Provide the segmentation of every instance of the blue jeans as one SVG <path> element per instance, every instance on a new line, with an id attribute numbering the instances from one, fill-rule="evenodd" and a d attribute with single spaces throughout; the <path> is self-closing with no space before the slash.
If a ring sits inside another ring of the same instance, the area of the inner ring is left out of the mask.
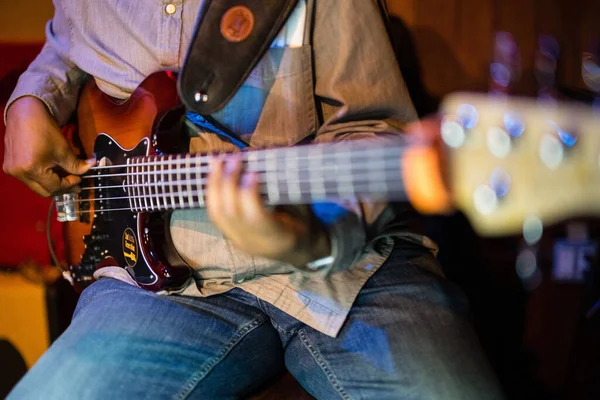
<path id="1" fill-rule="evenodd" d="M 113 279 L 101 279 L 83 292 L 70 326 L 12 391 L 8 399 L 221 399 L 244 398 L 281 373 L 285 366 L 307 390 L 318 399 L 497 399 L 503 397 L 468 321 L 466 301 L 458 288 L 443 278 L 435 258 L 421 251 L 397 248 L 389 259 L 366 284 L 360 293 L 347 320 L 337 338 L 328 337 L 240 289 L 207 298 L 162 297 Z"/>

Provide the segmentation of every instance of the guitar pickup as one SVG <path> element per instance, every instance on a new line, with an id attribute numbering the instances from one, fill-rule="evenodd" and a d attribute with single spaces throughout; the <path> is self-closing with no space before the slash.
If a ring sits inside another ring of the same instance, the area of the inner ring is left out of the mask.
<path id="1" fill-rule="evenodd" d="M 57 220 L 60 222 L 64 222 L 77 221 L 78 217 L 78 206 L 77 195 L 73 193 L 69 193 L 61 195 L 54 197 L 56 210 L 57 214 Z"/>

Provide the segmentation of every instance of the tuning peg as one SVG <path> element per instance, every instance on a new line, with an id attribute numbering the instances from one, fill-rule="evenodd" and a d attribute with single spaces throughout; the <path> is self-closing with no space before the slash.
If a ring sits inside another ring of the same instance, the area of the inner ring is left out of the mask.
<path id="1" fill-rule="evenodd" d="M 548 131 L 541 139 L 539 150 L 539 156 L 543 163 L 550 169 L 556 169 L 562 162 L 569 152 L 571 152 L 575 147 L 579 139 L 579 135 L 573 127 L 561 126 L 550 120 L 547 121 Z"/>
<path id="2" fill-rule="evenodd" d="M 556 90 L 556 80 L 558 61 L 560 54 L 560 47 L 555 38 L 549 35 L 540 35 L 538 39 L 538 47 L 535 54 L 534 67 L 534 73 L 538 86 L 538 98 L 543 100 L 556 99 L 557 95 Z"/>
<path id="3" fill-rule="evenodd" d="M 525 245 L 521 247 L 517 257 L 515 265 L 517 275 L 520 279 L 525 289 L 529 291 L 532 291 L 538 287 L 542 281 L 542 274 L 538 265 L 538 246 L 529 246 Z"/>
<path id="4" fill-rule="evenodd" d="M 441 127 L 441 136 L 446 145 L 457 150 L 467 141 L 470 132 L 477 128 L 479 120 L 479 113 L 477 109 L 474 105 L 468 103 L 464 103 L 457 106 L 453 112 L 446 114 L 442 120 Z M 499 120 L 497 125 L 487 128 L 486 137 L 488 148 L 492 154 L 499 158 L 505 158 L 510 152 L 513 146 L 513 142 L 522 136 L 525 130 L 525 125 L 522 118 L 518 113 L 507 109 L 501 120 Z"/>
<path id="5" fill-rule="evenodd" d="M 522 245 L 517 257 L 515 266 L 517 274 L 525 288 L 530 291 L 536 289 L 540 284 L 542 280 L 542 274 L 538 265 L 539 251 L 539 244 L 543 234 L 543 223 L 536 215 L 530 215 L 524 219 L 522 233 L 524 242 Z"/>
<path id="6" fill-rule="evenodd" d="M 592 42 L 588 48 L 589 50 L 583 53 L 582 58 L 582 74 L 583 80 L 589 90 L 593 91 L 596 95 L 600 96 L 600 40 L 597 39 Z"/>
<path id="7" fill-rule="evenodd" d="M 497 32 L 495 36 L 493 60 L 490 66 L 490 89 L 491 93 L 509 94 L 516 83 L 520 79 L 521 71 L 521 56 L 515 39 L 509 32 Z"/>

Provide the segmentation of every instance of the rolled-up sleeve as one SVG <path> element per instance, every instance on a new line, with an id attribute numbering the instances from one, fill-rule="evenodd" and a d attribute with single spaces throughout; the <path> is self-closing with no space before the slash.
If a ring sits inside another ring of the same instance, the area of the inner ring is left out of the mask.
<path id="1" fill-rule="evenodd" d="M 53 19 L 46 24 L 46 41 L 39 54 L 20 77 L 16 86 L 6 105 L 4 116 L 5 125 L 8 109 L 15 100 L 25 96 L 32 96 L 38 98 L 45 103 L 51 113 L 60 125 L 66 124 L 75 108 L 80 88 L 85 77 L 85 73 L 78 68 L 69 58 L 71 42 L 70 26 L 62 8 L 60 0 L 54 0 L 55 12 Z"/>
<path id="2" fill-rule="evenodd" d="M 329 142 L 360 139 L 385 140 L 392 135 L 400 135 L 403 127 L 408 123 L 415 120 L 417 116 L 400 72 L 377 0 L 316 0 L 312 41 L 313 48 L 316 103 L 321 116 L 321 124 L 314 142 Z M 385 208 L 387 204 L 362 202 L 355 207 L 345 207 L 346 213 L 336 209 L 327 213 L 327 218 L 322 218 L 330 233 L 334 258 L 333 264 L 326 267 L 319 273 L 324 274 L 334 271 L 350 268 L 359 257 L 366 244 L 368 224 L 377 218 Z M 315 214 L 323 213 L 323 206 L 315 210 Z"/>

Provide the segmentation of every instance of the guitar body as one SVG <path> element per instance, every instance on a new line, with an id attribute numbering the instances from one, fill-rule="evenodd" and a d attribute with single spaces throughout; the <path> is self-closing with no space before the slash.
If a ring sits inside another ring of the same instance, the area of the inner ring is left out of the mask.
<path id="1" fill-rule="evenodd" d="M 153 291 L 184 286 L 190 276 L 190 270 L 176 254 L 169 241 L 169 213 L 136 213 L 128 210 L 129 200 L 114 198 L 124 197 L 123 177 L 102 177 L 126 172 L 123 166 L 130 157 L 187 151 L 178 124 L 183 112 L 177 93 L 175 77 L 167 73 L 156 73 L 147 78 L 125 103 L 118 103 L 99 90 L 91 78 L 81 93 L 77 114 L 77 122 L 70 139 L 73 148 L 80 156 L 88 158 L 95 157 L 99 164 L 121 166 L 105 170 L 82 181 L 81 188 L 92 187 L 96 189 L 82 191 L 79 196 L 79 209 L 78 220 L 67 222 L 64 228 L 68 267 L 75 286 L 80 291 L 93 281 L 93 274 L 96 269 L 106 266 L 117 266 L 125 268 L 141 287 Z M 106 212 L 102 210 L 121 209 L 117 212 Z"/>

